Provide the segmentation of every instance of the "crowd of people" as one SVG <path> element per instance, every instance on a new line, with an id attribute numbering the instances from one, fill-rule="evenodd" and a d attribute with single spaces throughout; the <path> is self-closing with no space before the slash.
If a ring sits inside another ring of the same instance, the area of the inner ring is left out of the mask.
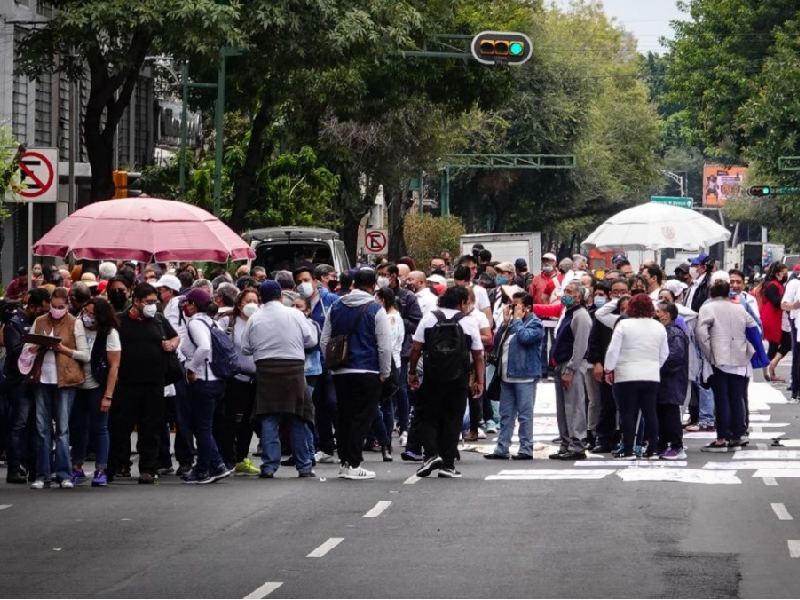
<path id="1" fill-rule="evenodd" d="M 702 451 L 723 452 L 748 444 L 747 383 L 756 367 L 777 382 L 776 363 L 798 344 L 796 319 L 800 311 L 800 279 L 788 278 L 786 266 L 775 263 L 757 289 L 748 293 L 743 272 L 715 270 L 715 260 L 703 253 L 668 277 L 655 262 L 644 262 L 637 273 L 623 254 L 598 278 L 581 255 L 561 260 L 547 252 L 537 273 L 529 272 L 526 259 L 499 263 L 479 244 L 454 262 L 448 250 L 418 268 L 412 257 L 337 273 L 332 266 L 301 261 L 294 270 L 268 273 L 260 266 L 221 269 L 207 279 L 190 263 L 169 264 L 101 263 L 97 266 L 22 268 L 6 290 L 2 335 L 4 353 L 0 446 L 7 464 L 7 483 L 68 488 L 87 482 L 97 488 L 131 475 L 132 433 L 135 427 L 139 484 L 153 484 L 159 477 L 178 476 L 185 484 L 207 484 L 235 475 L 273 479 L 280 466 L 295 468 L 299 477 L 315 477 L 315 464 L 339 463 L 338 477 L 354 480 L 374 479 L 376 473 L 364 468 L 364 451 L 380 451 L 383 461 L 393 461 L 396 444 L 402 460 L 417 464 L 417 476 L 458 477 L 459 442 L 475 442 L 497 432 L 488 460 L 533 460 L 533 415 L 538 382 L 554 379 L 559 434 L 552 460 L 584 460 L 588 452 L 609 454 L 616 459 L 686 459 L 683 431 L 717 432 Z M 792 398 L 800 396 L 796 357 L 793 351 Z M 259 465 L 249 458 L 256 435 Z M 512 454 L 512 438 L 516 432 L 520 443 Z M 91 460 L 93 474 L 83 468 Z"/>

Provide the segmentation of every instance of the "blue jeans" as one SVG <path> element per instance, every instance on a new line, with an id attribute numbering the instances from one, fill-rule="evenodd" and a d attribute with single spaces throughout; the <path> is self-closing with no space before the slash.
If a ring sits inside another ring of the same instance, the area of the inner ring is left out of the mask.
<path id="1" fill-rule="evenodd" d="M 196 438 L 197 450 L 197 461 L 194 470 L 198 475 L 209 474 L 212 466 L 216 467 L 223 461 L 212 433 L 213 419 L 217 406 L 221 401 L 225 391 L 225 381 L 207 381 L 199 379 L 189 385 L 189 392 L 191 416 L 191 427 Z"/>
<path id="2" fill-rule="evenodd" d="M 23 467 L 28 468 L 35 458 L 35 441 L 30 434 L 29 422 L 31 417 L 35 412 L 34 403 L 30 388 L 24 383 L 19 383 L 8 387 L 7 394 L 10 405 L 10 416 L 11 426 L 9 442 L 9 449 L 10 453 L 8 467 L 8 473 L 18 472 Z"/>
<path id="3" fill-rule="evenodd" d="M 85 459 L 90 434 L 94 440 L 97 454 L 96 463 L 96 469 L 104 471 L 107 467 L 109 448 L 108 413 L 101 413 L 100 408 L 105 389 L 101 387 L 90 389 L 77 389 L 72 414 L 73 428 L 71 432 L 72 446 L 72 461 L 74 465 L 82 465 Z"/>
<path id="4" fill-rule="evenodd" d="M 403 432 L 407 432 L 409 425 L 410 406 L 407 379 L 409 361 L 409 357 L 401 357 L 401 362 L 399 374 L 399 391 L 394 395 L 396 405 L 398 426 L 398 431 Z M 388 429 L 390 437 L 393 426 Z M 388 420 L 385 415 L 383 420 Z M 393 419 L 394 413 L 391 414 Z"/>
<path id="5" fill-rule="evenodd" d="M 37 452 L 37 472 L 36 479 L 42 481 L 50 481 L 54 466 L 58 480 L 71 480 L 72 470 L 70 462 L 69 419 L 76 392 L 73 388 L 59 388 L 54 384 L 39 384 L 36 388 L 35 394 L 36 402 L 36 421 L 38 437 Z M 51 465 L 52 429 L 52 422 L 55 421 L 56 433 L 55 465 Z"/>
<path id="6" fill-rule="evenodd" d="M 280 423 L 284 414 L 280 413 L 272 413 L 261 416 L 261 431 L 262 459 L 261 472 L 267 474 L 275 473 L 280 466 L 281 454 L 281 446 L 279 432 Z M 312 468 L 311 455 L 309 451 L 307 437 L 308 428 L 306 424 L 299 416 L 292 414 L 285 414 L 289 434 L 290 442 L 298 473 L 305 473 L 310 472 Z"/>
<path id="7" fill-rule="evenodd" d="M 715 401 L 713 387 L 709 389 L 705 389 L 701 386 L 698 386 L 699 404 L 699 423 L 703 425 L 714 426 L 715 422 L 715 415 L 714 411 L 715 407 Z"/>
<path id="8" fill-rule="evenodd" d="M 515 421 L 519 420 L 519 455 L 533 456 L 533 414 L 536 390 L 536 382 L 520 383 L 510 383 L 502 380 L 499 404 L 500 416 L 500 429 L 494 453 L 505 456 L 509 454 Z"/>

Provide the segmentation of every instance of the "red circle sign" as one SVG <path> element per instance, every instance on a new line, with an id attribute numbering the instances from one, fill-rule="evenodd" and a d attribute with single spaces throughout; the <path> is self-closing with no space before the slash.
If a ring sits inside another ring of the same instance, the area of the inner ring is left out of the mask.
<path id="1" fill-rule="evenodd" d="M 376 253 L 381 252 L 387 247 L 388 241 L 386 235 L 381 231 L 368 231 L 366 234 L 365 245 L 370 252 Z"/>
<path id="2" fill-rule="evenodd" d="M 22 180 L 26 182 L 27 187 L 20 190 L 19 194 L 24 197 L 29 198 L 36 198 L 44 194 L 50 189 L 53 184 L 54 176 L 54 170 L 52 165 L 48 159 L 42 154 L 37 152 L 26 152 L 22 157 L 20 161 L 20 170 L 23 175 Z"/>

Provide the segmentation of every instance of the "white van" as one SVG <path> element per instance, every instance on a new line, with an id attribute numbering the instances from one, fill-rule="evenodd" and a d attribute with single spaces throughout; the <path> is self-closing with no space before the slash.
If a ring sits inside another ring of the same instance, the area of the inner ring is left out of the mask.
<path id="1" fill-rule="evenodd" d="M 313 264 L 328 264 L 333 266 L 339 274 L 350 269 L 350 263 L 345 250 L 344 244 L 339 238 L 339 234 L 329 229 L 285 226 L 250 230 L 242 235 L 243 239 L 249 242 L 256 255 L 252 262 L 252 266 L 262 266 L 270 273 L 281 270 L 291 271 L 302 263 L 305 256 L 311 255 Z"/>

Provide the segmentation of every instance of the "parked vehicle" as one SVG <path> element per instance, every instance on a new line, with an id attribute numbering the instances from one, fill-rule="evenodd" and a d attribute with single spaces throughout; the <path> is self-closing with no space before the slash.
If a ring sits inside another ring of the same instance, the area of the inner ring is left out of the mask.
<path id="1" fill-rule="evenodd" d="M 280 270 L 292 270 L 309 256 L 314 264 L 331 264 L 339 274 L 350 269 L 350 262 L 338 233 L 329 229 L 287 226 L 251 230 L 243 234 L 242 238 L 249 242 L 257 257 L 251 262 L 255 266 L 263 266 L 270 273 Z"/>
<path id="2" fill-rule="evenodd" d="M 523 232 L 519 233 L 485 233 L 469 234 L 461 236 L 461 254 L 471 254 L 471 250 L 474 244 L 479 243 L 492 253 L 492 261 L 509 262 L 513 264 L 516 259 L 523 258 L 527 261 L 529 269 L 533 272 L 537 272 L 541 263 L 541 234 L 537 232 Z"/>

